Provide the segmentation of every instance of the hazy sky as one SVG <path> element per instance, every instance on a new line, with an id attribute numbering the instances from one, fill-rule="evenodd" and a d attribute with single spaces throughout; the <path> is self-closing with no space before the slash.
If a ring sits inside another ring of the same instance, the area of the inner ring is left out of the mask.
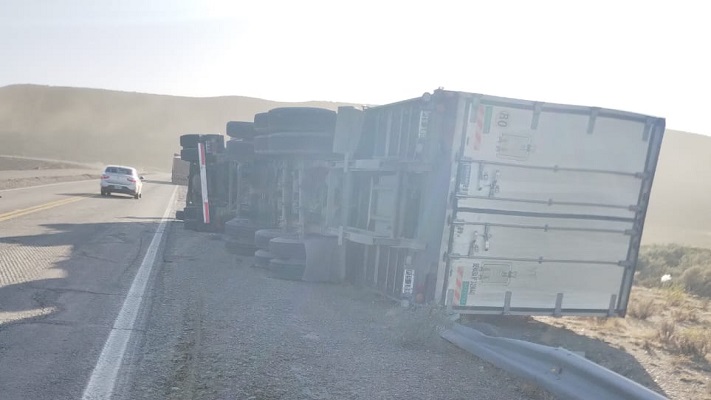
<path id="1" fill-rule="evenodd" d="M 711 93 L 711 24 L 703 2 L 671 1 L 662 2 L 600 1 L 453 1 L 439 0 L 419 1 L 255 0 L 251 1 L 207 0 L 0 0 L 0 85 L 24 83 L 87 87 L 190 96 L 244 95 L 284 101 L 327 100 L 377 104 L 415 97 L 436 87 L 535 100 L 615 108 L 666 117 L 668 128 L 711 134 L 711 120 L 705 94 Z"/>

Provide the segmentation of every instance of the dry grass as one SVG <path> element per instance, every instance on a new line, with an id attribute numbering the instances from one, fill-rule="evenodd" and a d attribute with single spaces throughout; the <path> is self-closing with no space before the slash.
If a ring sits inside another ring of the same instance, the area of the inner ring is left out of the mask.
<path id="1" fill-rule="evenodd" d="M 691 328 L 679 332 L 674 338 L 674 344 L 677 350 L 684 355 L 703 358 L 711 351 L 711 335 L 706 330 L 699 328 Z"/>
<path id="2" fill-rule="evenodd" d="M 711 298 L 705 297 L 706 298 L 702 298 L 700 302 L 700 307 L 701 311 L 708 311 L 710 302 L 711 302 Z"/>
<path id="3" fill-rule="evenodd" d="M 687 295 L 683 288 L 679 286 L 672 286 L 665 289 L 665 295 L 666 305 L 670 307 L 676 307 L 680 306 L 684 304 L 687 297 Z"/>
<path id="4" fill-rule="evenodd" d="M 699 322 L 698 314 L 697 310 L 693 309 L 685 309 L 675 309 L 671 310 L 671 316 L 675 322 L 684 323 L 688 322 L 689 323 L 695 323 Z"/>
<path id="5" fill-rule="evenodd" d="M 651 355 L 655 355 L 656 353 L 653 346 L 649 340 L 647 339 L 645 339 L 643 343 L 642 343 L 640 347 L 646 352 Z"/>
<path id="6" fill-rule="evenodd" d="M 625 322 L 621 319 L 616 317 L 591 317 L 589 318 L 580 318 L 583 320 L 591 321 L 596 327 L 601 328 L 605 328 L 606 331 L 623 328 Z"/>
<path id="7" fill-rule="evenodd" d="M 708 369 L 711 356 L 711 300 L 697 295 L 690 294 L 680 287 L 651 288 L 634 286 L 627 311 L 627 318 L 597 318 L 593 317 L 556 319 L 539 319 L 551 325 L 560 326 L 564 320 L 568 330 L 580 335 L 599 340 L 634 357 L 653 379 L 660 388 L 668 393 L 671 398 L 711 399 L 711 390 L 707 397 L 705 385 L 697 382 L 711 382 L 711 374 Z M 626 376 L 629 371 L 629 361 L 613 360 L 613 356 L 602 355 L 598 354 L 596 362 Z M 579 341 L 562 344 L 574 347 L 580 345 Z M 553 337 L 549 342 L 557 343 Z"/>
<path id="8" fill-rule="evenodd" d="M 657 330 L 657 339 L 663 344 L 670 344 L 674 338 L 676 325 L 672 322 L 667 320 L 662 321 Z"/>
<path id="9" fill-rule="evenodd" d="M 657 310 L 656 304 L 653 298 L 642 300 L 638 300 L 631 303 L 628 311 L 630 316 L 636 319 L 642 320 L 646 320 L 650 317 L 656 314 Z"/>

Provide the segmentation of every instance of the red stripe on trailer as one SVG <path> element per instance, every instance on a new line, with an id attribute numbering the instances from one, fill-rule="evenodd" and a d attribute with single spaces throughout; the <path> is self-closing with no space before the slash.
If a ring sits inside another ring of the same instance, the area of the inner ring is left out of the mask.
<path id="1" fill-rule="evenodd" d="M 455 281 L 454 295 L 454 299 L 453 301 L 455 305 L 458 305 L 460 301 L 461 295 L 461 289 L 463 281 L 463 267 L 458 267 L 457 270 L 457 275 Z"/>
<path id="2" fill-rule="evenodd" d="M 204 222 L 207 224 L 211 223 L 210 222 L 210 221 L 209 202 L 205 201 L 203 205 L 204 218 Z"/>

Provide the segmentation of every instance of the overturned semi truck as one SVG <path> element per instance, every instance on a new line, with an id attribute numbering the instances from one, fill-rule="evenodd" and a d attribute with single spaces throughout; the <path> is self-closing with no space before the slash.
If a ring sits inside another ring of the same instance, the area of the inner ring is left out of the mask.
<path id="1" fill-rule="evenodd" d="M 462 313 L 625 316 L 633 279 L 649 197 L 665 126 L 664 119 L 622 111 L 503 98 L 479 94 L 437 90 L 414 99 L 370 108 L 342 107 L 335 111 L 307 108 L 281 108 L 255 115 L 254 121 L 227 123 L 229 140 L 215 165 L 222 165 L 218 192 L 230 218 L 224 225 L 230 250 L 255 257 L 255 262 L 288 279 L 343 281 L 368 286 L 393 299 L 442 304 Z"/>

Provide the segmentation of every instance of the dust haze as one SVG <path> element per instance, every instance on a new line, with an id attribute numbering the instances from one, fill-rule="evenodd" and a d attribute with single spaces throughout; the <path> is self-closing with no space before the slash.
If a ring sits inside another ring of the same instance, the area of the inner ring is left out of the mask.
<path id="1" fill-rule="evenodd" d="M 283 103 L 245 97 L 192 98 L 90 89 L 40 86 L 34 85 L 13 85 L 0 88 L 0 154 L 25 156 L 88 163 L 111 163 L 133 165 L 141 169 L 169 170 L 173 153 L 180 150 L 178 137 L 187 133 L 224 133 L 226 122 L 230 120 L 251 121 L 255 113 L 282 106 L 310 106 L 334 109 L 343 103 L 317 102 Z"/>
<path id="2" fill-rule="evenodd" d="M 225 123 L 230 120 L 251 121 L 254 114 L 282 106 L 310 106 L 334 109 L 346 103 L 327 102 L 281 103 L 261 99 L 235 96 L 210 98 L 193 98 L 77 88 L 54 87 L 31 85 L 13 85 L 0 88 L 0 154 L 43 158 L 94 164 L 112 163 L 133 165 L 143 170 L 167 171 L 170 167 L 173 153 L 179 151 L 179 136 L 186 133 L 224 133 Z M 690 246 L 711 248 L 711 213 L 707 212 L 711 196 L 711 137 L 676 131 L 667 130 L 662 149 L 646 223 L 643 243 L 677 243 Z"/>

